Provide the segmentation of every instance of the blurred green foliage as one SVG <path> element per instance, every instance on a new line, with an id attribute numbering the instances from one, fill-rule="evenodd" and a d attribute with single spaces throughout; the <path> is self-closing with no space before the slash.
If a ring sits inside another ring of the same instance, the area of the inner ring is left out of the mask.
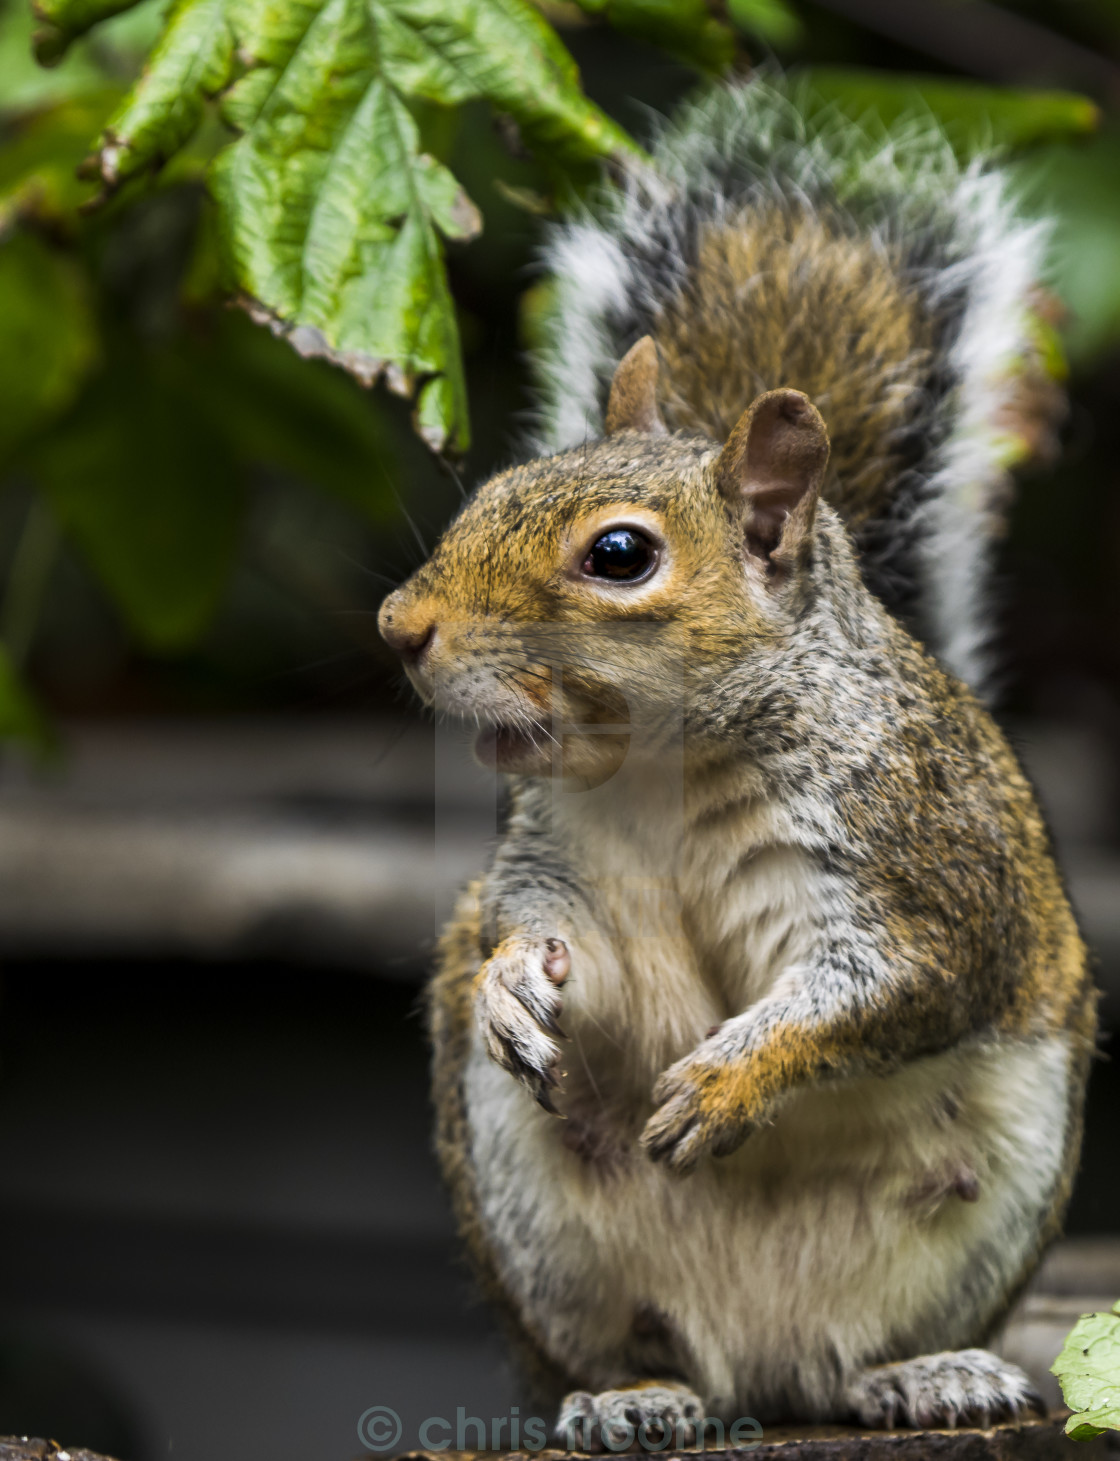
<path id="1" fill-rule="evenodd" d="M 1031 183 L 1031 194 L 1056 220 L 1054 248 L 1055 289 L 1069 313 L 1066 332 L 1068 348 L 1075 363 L 1087 369 L 1120 343 L 1120 120 L 1110 119 L 1090 146 L 1062 146 L 1049 149 L 1023 167 L 1023 174 Z"/>
<path id="2" fill-rule="evenodd" d="M 0 735 L 40 739 L 45 723 L 23 679 L 60 582 L 93 584 L 128 641 L 150 657 L 181 657 L 202 642 L 224 606 L 273 593 L 246 583 L 245 564 L 336 618 L 346 607 L 345 574 L 326 559 L 306 526 L 324 511 L 359 557 L 399 520 L 397 489 L 412 503 L 436 477 L 415 455 L 395 406 L 361 388 L 379 377 L 415 404 L 415 425 L 429 445 L 460 453 L 469 445 L 466 362 L 479 374 L 471 405 L 488 443 L 470 460 L 490 463 L 516 399 L 513 321 L 537 214 L 571 207 L 603 163 L 624 168 L 642 157 L 625 91 L 668 102 L 697 76 L 743 68 L 770 46 L 804 67 L 821 106 L 886 123 L 924 110 L 938 117 L 963 156 L 993 145 L 1011 155 L 1031 202 L 1057 210 L 1054 288 L 1072 307 L 1068 338 L 1075 369 L 1090 365 L 1120 344 L 1120 134 L 1111 120 L 1098 132 L 1096 102 L 1071 92 L 1000 87 L 963 78 L 869 68 L 875 48 L 818 42 L 836 31 L 812 5 L 776 0 L 581 0 L 532 8 L 525 0 L 141 0 L 40 0 L 35 62 L 28 0 L 0 0 L 0 523 L 12 536 L 0 553 Z M 616 61 L 582 78 L 569 50 L 591 56 L 604 24 L 628 39 L 609 43 L 631 69 L 611 80 Z M 1076 20 L 1115 45 L 1120 8 L 1087 0 Z M 1069 17 L 1039 0 L 1033 18 L 1061 29 Z M 370 632 L 348 619 L 343 637 L 366 646 Z M 657 61 L 649 41 L 688 70 Z"/>
<path id="3" fill-rule="evenodd" d="M 848 116 L 870 118 L 886 128 L 908 117 L 931 115 L 937 119 L 960 154 L 967 156 L 988 148 L 1012 149 L 1040 143 L 1083 137 L 1097 130 L 1101 112 L 1090 99 L 1060 91 L 1024 90 L 928 77 L 907 77 L 845 67 L 815 67 L 811 73 L 812 85 L 823 106 L 835 106 Z"/>
<path id="4" fill-rule="evenodd" d="M 97 326 L 88 281 L 76 261 L 33 236 L 17 233 L 0 252 L 0 296 L 3 300 L 5 318 L 0 337 L 0 375 L 5 387 L 4 411 L 0 418 L 0 457 L 7 458 L 38 431 L 51 423 L 73 403 L 98 356 Z"/>
<path id="5" fill-rule="evenodd" d="M 575 0 L 580 9 L 590 15 L 602 17 L 624 34 L 636 36 L 659 46 L 688 63 L 710 72 L 719 73 L 727 69 L 735 59 L 737 47 L 735 29 L 713 15 L 704 0 Z M 752 8 L 759 0 L 746 0 L 747 9 Z"/>
<path id="6" fill-rule="evenodd" d="M 41 753 L 51 745 L 50 730 L 38 706 L 24 685 L 4 647 L 0 645 L 0 737 L 24 744 Z"/>

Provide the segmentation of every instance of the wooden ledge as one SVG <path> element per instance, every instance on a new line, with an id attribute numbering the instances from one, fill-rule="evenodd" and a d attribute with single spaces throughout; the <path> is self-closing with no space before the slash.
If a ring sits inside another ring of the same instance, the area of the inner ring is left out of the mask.
<path id="1" fill-rule="evenodd" d="M 0 1461 L 110 1461 L 110 1459 L 79 1447 L 65 1447 L 52 1440 L 24 1437 L 0 1437 Z"/>
<path id="2" fill-rule="evenodd" d="M 758 1444 L 746 1449 L 731 1448 L 701 1452 L 694 1449 L 666 1450 L 655 1454 L 669 1461 L 692 1461 L 707 1454 L 720 1461 L 1103 1461 L 1113 1442 L 1120 1451 L 1120 1432 L 1085 1442 L 1073 1441 L 1064 1433 L 1065 1414 L 1044 1420 L 1030 1419 L 1018 1424 L 1002 1424 L 986 1429 L 868 1431 L 852 1427 L 769 1427 Z M 414 1450 L 398 1454 L 392 1461 L 565 1461 L 576 1454 L 548 1448 L 540 1452 L 470 1452 Z M 619 1461 L 651 1461 L 647 1452 L 618 1453 Z M 8 1461 L 1 1450 L 0 1461 Z"/>
<path id="3" fill-rule="evenodd" d="M 1075 1461 L 1103 1461 L 1108 1452 L 1120 1452 L 1120 1431 L 1086 1442 L 1075 1442 L 1064 1434 L 1064 1416 L 995 1426 L 988 1429 L 866 1431 L 847 1427 L 771 1428 L 756 1446 L 703 1452 L 693 1449 L 656 1452 L 667 1461 L 693 1461 L 707 1454 L 719 1461 Z M 111 1461 L 82 1447 L 62 1446 L 52 1440 L 23 1437 L 0 1437 L 0 1461 Z M 551 1448 L 539 1452 L 407 1451 L 394 1456 L 391 1461 L 564 1461 L 578 1454 Z M 621 1461 L 650 1461 L 648 1452 L 618 1453 Z M 372 1453 L 365 1453 L 359 1461 L 372 1461 Z"/>

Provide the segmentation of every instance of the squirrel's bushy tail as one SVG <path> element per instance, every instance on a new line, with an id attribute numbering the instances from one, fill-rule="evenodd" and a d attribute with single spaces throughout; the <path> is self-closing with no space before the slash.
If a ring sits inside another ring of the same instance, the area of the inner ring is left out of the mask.
<path id="1" fill-rule="evenodd" d="M 556 229 L 546 257 L 556 282 L 545 345 L 536 359 L 543 392 L 538 446 L 550 452 L 598 434 L 609 380 L 621 355 L 643 334 L 653 334 L 661 357 L 662 413 L 671 429 L 698 430 L 722 441 L 755 394 L 786 384 L 808 392 L 828 423 L 833 447 L 828 496 L 855 533 L 869 585 L 963 680 L 982 685 L 989 626 L 983 595 L 990 544 L 1001 529 L 1009 462 L 1047 444 L 1062 398 L 1046 371 L 1038 308 L 1045 226 L 1019 218 L 1000 171 L 980 161 L 963 167 L 934 123 L 914 121 L 879 137 L 823 111 L 804 90 L 772 77 L 713 90 L 681 110 L 659 135 L 652 169 L 609 189 L 586 217 Z"/>

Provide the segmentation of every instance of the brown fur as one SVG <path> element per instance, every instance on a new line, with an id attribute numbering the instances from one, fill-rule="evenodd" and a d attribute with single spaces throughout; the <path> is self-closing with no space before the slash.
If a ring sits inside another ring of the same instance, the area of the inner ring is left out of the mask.
<path id="1" fill-rule="evenodd" d="M 570 1119 L 550 1136 L 556 1171 L 577 1192 L 600 1192 L 652 1159 L 683 1177 L 777 1131 L 802 1097 L 878 1080 L 886 1101 L 909 1069 L 961 1051 L 1045 1051 L 1062 1037 L 1071 1054 L 1059 1175 L 1012 1238 L 1015 1269 L 992 1277 L 980 1252 L 964 1295 L 942 1295 L 852 1363 L 911 1361 L 926 1343 L 975 1344 L 994 1328 L 1060 1225 L 1076 1168 L 1096 1006 L 1087 957 L 1032 790 L 999 728 L 971 692 L 945 671 L 865 587 L 850 532 L 883 513 L 905 464 L 906 438 L 941 350 L 890 248 L 791 204 L 744 228 L 734 218 L 708 226 L 689 285 L 619 366 L 602 441 L 498 474 L 467 503 L 426 564 L 384 604 L 383 623 L 409 652 L 413 683 L 437 708 L 490 726 L 497 763 L 513 775 L 512 817 L 488 873 L 465 895 L 442 942 L 430 1002 L 438 1152 L 468 1250 L 540 1399 L 567 1387 L 614 1387 L 656 1376 L 692 1379 L 689 1340 L 667 1300 L 653 1337 L 636 1329 L 603 1361 L 591 1321 L 580 1351 L 548 1280 L 558 1255 L 537 1250 L 523 1209 L 502 1241 L 484 1216 L 466 1083 L 480 1046 L 546 1108 Z M 779 807 L 779 850 L 794 850 L 813 878 L 812 944 L 753 997 L 743 998 L 745 950 L 723 931 L 724 904 L 769 845 L 748 840 L 737 862 L 735 837 L 754 809 Z M 644 911 L 631 919 L 624 882 L 593 871 L 596 830 L 556 822 L 549 776 L 615 793 L 614 814 L 639 842 L 680 836 L 676 871 L 633 890 Z M 633 1018 L 605 1031 L 573 1001 L 580 1041 L 566 1045 L 542 951 L 585 934 L 607 942 Z M 962 1148 L 914 1162 L 890 1200 L 931 1229 L 985 1203 L 991 1183 L 971 1166 Z M 695 1031 L 638 1026 L 657 1002 L 658 939 L 694 973 Z M 653 568 L 631 586 L 590 579 L 583 566 L 598 535 L 624 527 L 646 537 Z M 841 1387 L 819 1401 L 784 1374 L 761 1399 L 817 1416 L 852 1392 Z M 679 826 L 649 827 L 641 819 L 673 769 L 682 774 Z M 525 1243 L 541 1277 L 518 1299 L 508 1277 L 512 1242 Z M 942 1089 L 926 1105 L 930 1125 L 969 1121 L 959 1090 Z M 765 1202 L 783 1180 L 777 1156 L 773 1180 L 742 1201 Z M 660 899 L 655 940 L 644 943 L 651 892 Z M 884 1151 L 875 1180 L 888 1192 L 892 1154 Z M 1004 1403 L 1020 1414 L 1024 1396 L 1012 1386 Z M 545 1209 L 557 1193 L 528 1194 Z"/>
<path id="2" fill-rule="evenodd" d="M 655 332 L 663 369 L 663 409 L 670 428 L 699 432 L 724 442 L 745 407 L 757 394 L 792 384 L 812 398 L 828 426 L 832 444 L 832 475 L 826 495 L 854 528 L 881 512 L 900 469 L 900 443 L 921 399 L 923 380 L 933 364 L 935 343 L 915 297 L 900 278 L 898 260 L 888 248 L 874 250 L 827 217 L 793 208 L 776 209 L 767 216 L 752 215 L 749 230 L 736 220 L 707 228 L 697 268 L 677 303 L 665 313 Z"/>

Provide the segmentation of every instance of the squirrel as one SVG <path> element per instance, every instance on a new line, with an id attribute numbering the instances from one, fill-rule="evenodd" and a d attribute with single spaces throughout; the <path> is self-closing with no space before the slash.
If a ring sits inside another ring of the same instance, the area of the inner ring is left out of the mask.
<path id="1" fill-rule="evenodd" d="M 1096 1038 L 1096 997 L 1084 946 L 1032 787 L 982 700 L 987 664 L 986 565 L 1006 507 L 1008 462 L 1051 441 L 1061 407 L 1038 331 L 1046 228 L 1021 218 L 995 162 L 962 163 L 931 122 L 880 135 L 821 114 L 786 80 L 761 77 L 710 90 L 663 125 L 647 167 L 613 183 L 548 245 L 554 315 L 538 364 L 543 393 L 538 455 L 479 485 L 422 566 L 383 602 L 379 628 L 428 706 L 479 726 L 475 752 L 508 786 L 508 815 L 490 866 L 463 894 L 441 942 L 429 999 L 438 1152 L 465 1244 L 538 1402 L 557 1405 L 557 1438 L 577 1450 L 694 1436 L 715 1417 L 934 1428 L 1017 1418 L 1044 1407 L 1027 1374 L 984 1348 L 1060 1226 L 1078 1161 L 1085 1087 Z"/>

